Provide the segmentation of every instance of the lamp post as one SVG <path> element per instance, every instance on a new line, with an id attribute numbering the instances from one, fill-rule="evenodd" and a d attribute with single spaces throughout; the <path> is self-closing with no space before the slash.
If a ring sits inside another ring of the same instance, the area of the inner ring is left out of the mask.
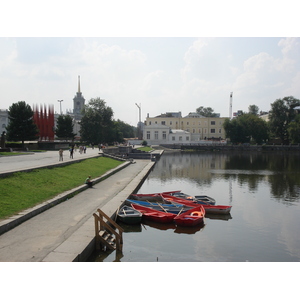
<path id="1" fill-rule="evenodd" d="M 56 101 L 60 102 L 60 114 L 62 114 L 62 109 L 61 102 L 64 100 L 58 100 Z"/>
<path id="2" fill-rule="evenodd" d="M 139 109 L 139 117 L 138 132 L 138 139 L 142 140 L 140 139 L 142 139 L 141 128 L 141 104 L 139 105 L 136 103 L 135 103 L 136 105 Z"/>

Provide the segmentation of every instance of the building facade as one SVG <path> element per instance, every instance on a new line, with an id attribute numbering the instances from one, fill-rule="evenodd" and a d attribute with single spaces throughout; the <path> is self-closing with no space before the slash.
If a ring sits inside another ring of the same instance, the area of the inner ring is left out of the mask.
<path id="1" fill-rule="evenodd" d="M 198 143 L 210 140 L 225 140 L 225 131 L 223 127 L 223 124 L 226 118 L 216 117 L 204 117 L 196 113 L 190 113 L 186 116 L 182 118 L 181 112 L 168 112 L 155 117 L 147 117 L 145 123 L 143 134 L 144 140 L 146 140 L 148 144 L 159 144 L 182 143 Z"/>
<path id="2" fill-rule="evenodd" d="M 6 128 L 8 125 L 9 120 L 8 117 L 8 110 L 6 109 L 0 109 L 0 134 L 2 134 L 4 130 L 6 133 Z"/>

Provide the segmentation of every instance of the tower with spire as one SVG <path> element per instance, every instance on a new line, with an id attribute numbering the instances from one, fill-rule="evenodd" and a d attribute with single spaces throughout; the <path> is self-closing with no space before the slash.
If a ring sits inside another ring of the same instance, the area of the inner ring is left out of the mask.
<path id="1" fill-rule="evenodd" d="M 73 112 L 75 119 L 76 120 L 80 120 L 82 116 L 82 111 L 83 109 L 85 104 L 85 100 L 80 90 L 80 76 L 78 76 L 78 91 L 73 99 Z"/>

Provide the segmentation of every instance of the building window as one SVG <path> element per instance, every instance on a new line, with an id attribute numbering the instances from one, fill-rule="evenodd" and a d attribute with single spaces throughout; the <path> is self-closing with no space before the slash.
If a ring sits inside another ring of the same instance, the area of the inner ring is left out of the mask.
<path id="1" fill-rule="evenodd" d="M 157 140 L 158 140 L 158 131 L 155 131 L 154 135 L 154 139 Z"/>
<path id="2" fill-rule="evenodd" d="M 211 129 L 211 133 L 215 133 L 215 129 Z"/>
<path id="3" fill-rule="evenodd" d="M 151 121 L 149 121 L 149 125 L 151 125 Z"/>
<path id="4" fill-rule="evenodd" d="M 162 139 L 165 140 L 166 140 L 166 131 L 163 131 L 162 134 Z"/>
<path id="5" fill-rule="evenodd" d="M 172 125 L 172 121 L 170 121 L 170 125 Z"/>
<path id="6" fill-rule="evenodd" d="M 186 141 L 189 141 L 189 136 L 186 136 Z"/>
<path id="7" fill-rule="evenodd" d="M 148 140 L 150 140 L 150 130 L 149 132 L 148 130 L 146 135 Z"/>
<path id="8" fill-rule="evenodd" d="M 195 133 L 195 129 L 193 127 L 193 133 Z"/>
<path id="9" fill-rule="evenodd" d="M 182 141 L 182 136 L 179 136 L 179 141 Z"/>
<path id="10" fill-rule="evenodd" d="M 219 129 L 219 133 L 221 134 L 222 133 L 222 129 Z"/>
<path id="11" fill-rule="evenodd" d="M 172 136 L 172 141 L 175 141 L 175 136 Z"/>
<path id="12" fill-rule="evenodd" d="M 163 121 L 162 120 L 161 125 L 165 125 L 165 121 Z"/>
<path id="13" fill-rule="evenodd" d="M 189 124 L 189 122 L 187 122 L 187 127 Z"/>
<path id="14" fill-rule="evenodd" d="M 211 125 L 215 125 L 215 121 L 211 121 Z"/>

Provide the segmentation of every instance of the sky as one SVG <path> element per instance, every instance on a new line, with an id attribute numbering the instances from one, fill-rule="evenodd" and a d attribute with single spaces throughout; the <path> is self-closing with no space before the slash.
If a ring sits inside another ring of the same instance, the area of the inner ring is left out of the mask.
<path id="1" fill-rule="evenodd" d="M 41 16 L 32 15 L 29 23 L 25 13 L 19 13 L 18 17 L 27 20 L 15 29 L 0 32 L 0 109 L 8 109 L 13 103 L 24 101 L 30 105 L 54 105 L 55 112 L 60 113 L 60 99 L 63 114 L 73 109 L 73 99 L 78 89 L 78 76 L 80 76 L 80 88 L 87 105 L 91 98 L 101 98 L 114 112 L 114 119 L 119 119 L 135 127 L 139 120 L 139 106 L 141 110 L 141 120 L 144 121 L 147 116 L 154 117 L 166 112 L 181 112 L 183 117 L 201 107 L 210 107 L 222 117 L 230 117 L 230 93 L 233 93 L 232 102 L 232 112 L 239 110 L 248 111 L 249 105 L 257 105 L 260 111 L 269 111 L 273 102 L 277 99 L 290 95 L 300 100 L 300 38 L 281 28 L 269 31 L 276 19 L 276 14 L 270 15 L 267 23 L 263 14 L 254 18 L 255 7 L 249 10 L 249 17 L 224 12 L 221 18 L 220 10 L 214 14 L 219 21 L 216 27 L 212 27 L 211 17 L 201 22 L 205 14 L 201 9 L 194 11 L 188 4 L 184 7 L 177 5 L 181 1 L 170 2 L 175 10 L 174 14 L 162 14 L 170 11 L 169 6 L 163 6 L 161 10 L 156 10 L 151 6 L 140 6 L 138 1 L 128 1 L 135 4 L 138 9 L 144 10 L 144 14 L 122 14 L 123 2 L 119 2 L 119 9 L 114 11 L 111 20 L 101 9 L 89 10 L 88 18 L 83 8 L 76 4 L 74 15 L 72 10 L 62 24 L 62 11 L 58 14 L 55 6 L 51 8 L 43 24 Z M 260 20 L 268 25 L 267 31 L 260 25 Z M 203 29 L 203 24 L 207 24 L 211 30 Z M 113 5 L 104 9 L 112 11 Z M 254 23 L 260 27 L 253 30 Z M 219 30 L 227 25 L 226 31 Z M 29 1 L 42 6 L 39 2 Z M 13 22 L 7 17 L 6 22 Z M 208 8 L 213 11 L 213 5 Z M 194 2 L 187 0 L 187 4 Z M 251 27 L 247 22 L 251 20 Z"/>

